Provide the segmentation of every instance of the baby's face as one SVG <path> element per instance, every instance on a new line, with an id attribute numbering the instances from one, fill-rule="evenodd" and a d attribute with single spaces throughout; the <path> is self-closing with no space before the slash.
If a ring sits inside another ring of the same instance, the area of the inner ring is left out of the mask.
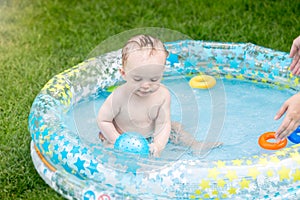
<path id="1" fill-rule="evenodd" d="M 129 55 L 127 60 L 126 65 L 123 70 L 123 77 L 126 81 L 128 86 L 129 86 L 133 93 L 139 96 L 147 96 L 155 92 L 159 89 L 161 81 L 165 67 L 166 56 L 164 52 L 160 51 L 154 51 L 152 55 L 149 55 L 149 51 L 144 50 L 134 52 Z M 121 72 L 122 74 L 122 69 Z"/>

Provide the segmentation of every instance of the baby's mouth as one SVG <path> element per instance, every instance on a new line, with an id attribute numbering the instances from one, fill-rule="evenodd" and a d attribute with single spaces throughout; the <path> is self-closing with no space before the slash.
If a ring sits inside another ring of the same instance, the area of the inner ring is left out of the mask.
<path id="1" fill-rule="evenodd" d="M 139 92 L 140 93 L 144 95 L 151 93 L 151 90 L 138 90 Z"/>

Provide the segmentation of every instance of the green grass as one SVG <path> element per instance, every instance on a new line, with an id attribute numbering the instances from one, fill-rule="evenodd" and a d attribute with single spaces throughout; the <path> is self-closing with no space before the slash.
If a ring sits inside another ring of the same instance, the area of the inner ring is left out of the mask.
<path id="1" fill-rule="evenodd" d="M 282 51 L 289 51 L 293 39 L 300 34 L 300 25 L 299 16 L 300 4 L 293 0 L 280 1 L 240 0 L 218 0 L 188 1 L 178 0 L 174 1 L 112 0 L 69 1 L 65 0 L 42 1 L 34 0 L 0 0 L 0 199 L 61 199 L 63 198 L 44 183 L 35 170 L 31 161 L 29 144 L 31 139 L 27 126 L 27 119 L 33 100 L 45 83 L 56 74 L 84 60 L 89 53 L 100 43 L 111 36 L 133 28 L 150 27 L 158 27 L 172 29 L 187 35 L 194 39 L 229 42 L 248 42 Z"/>

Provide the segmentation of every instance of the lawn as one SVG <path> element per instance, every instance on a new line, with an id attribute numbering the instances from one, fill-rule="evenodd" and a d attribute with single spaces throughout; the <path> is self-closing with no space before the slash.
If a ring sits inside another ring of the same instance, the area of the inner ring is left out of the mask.
<path id="1" fill-rule="evenodd" d="M 76 1 L 66 0 L 41 1 L 37 0 L 0 0 L 0 117 L 0 199 L 64 199 L 42 181 L 35 170 L 30 155 L 30 134 L 27 127 L 27 120 L 31 105 L 35 97 L 50 78 L 68 68 L 75 65 L 84 60 L 91 51 L 101 42 L 112 36 L 135 28 L 152 27 L 166 28 L 180 32 L 194 39 L 227 42 L 249 42 L 266 47 L 282 51 L 288 52 L 294 38 L 300 35 L 300 22 L 299 17 L 300 3 L 293 0 L 270 0 L 266 1 L 256 0 L 217 0 L 187 1 L 179 0 L 169 1 L 155 0 L 151 1 L 135 0 L 92 0 L 88 1 L 80 0 Z"/>

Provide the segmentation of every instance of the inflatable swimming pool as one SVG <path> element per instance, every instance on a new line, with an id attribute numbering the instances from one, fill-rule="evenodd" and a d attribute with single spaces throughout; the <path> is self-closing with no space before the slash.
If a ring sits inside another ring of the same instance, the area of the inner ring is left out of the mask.
<path id="1" fill-rule="evenodd" d="M 220 159 L 210 162 L 203 159 L 181 159 L 171 161 L 167 159 L 151 159 L 134 156 L 107 149 L 100 146 L 94 149 L 86 145 L 76 131 L 71 130 L 63 118 L 75 105 L 94 98 L 105 93 L 107 87 L 114 85 L 122 79 L 117 72 L 121 64 L 121 56 L 120 51 L 114 51 L 88 60 L 53 77 L 43 88 L 33 102 L 28 121 L 32 139 L 31 146 L 31 154 L 36 170 L 49 186 L 68 199 L 182 199 L 295 199 L 300 196 L 300 145 L 294 145 L 268 154 L 258 155 L 228 160 Z M 204 73 L 218 78 L 231 79 L 243 79 L 270 85 L 279 89 L 300 90 L 299 78 L 292 76 L 287 69 L 291 61 L 287 53 L 277 51 L 247 43 L 220 43 L 190 40 L 165 43 L 170 54 L 167 64 L 166 78 L 177 74 L 195 74 Z"/>

